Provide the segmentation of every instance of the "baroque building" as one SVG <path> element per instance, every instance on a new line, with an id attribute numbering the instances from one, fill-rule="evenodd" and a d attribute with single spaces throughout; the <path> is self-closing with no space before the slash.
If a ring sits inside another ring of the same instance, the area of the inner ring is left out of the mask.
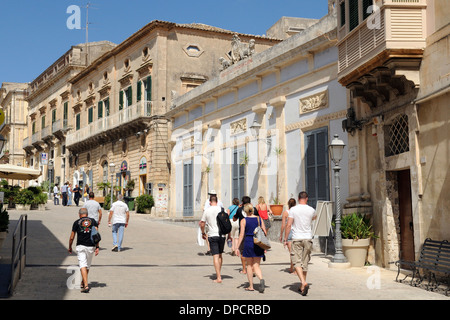
<path id="1" fill-rule="evenodd" d="M 69 118 L 73 115 L 69 114 L 69 102 L 70 85 L 68 81 L 86 67 L 91 59 L 94 59 L 116 46 L 109 42 L 97 42 L 93 43 L 76 45 L 71 48 L 28 85 L 26 100 L 28 104 L 26 133 L 20 142 L 24 150 L 28 167 L 41 170 L 42 174 L 38 182 L 48 181 L 60 185 L 67 181 L 68 174 L 67 167 L 66 136 L 69 129 Z"/>
<path id="2" fill-rule="evenodd" d="M 0 128 L 0 134 L 7 140 L 0 156 L 0 162 L 21 166 L 25 166 L 26 162 L 22 146 L 22 142 L 27 130 L 27 108 L 28 104 L 26 98 L 28 84 L 24 83 L 8 83 L 4 82 L 0 89 L 0 106 L 1 112 L 4 118 L 4 121 Z M 8 181 L 9 184 L 13 185 L 17 184 L 18 181 Z"/>
<path id="3" fill-rule="evenodd" d="M 449 238 L 450 222 L 448 213 L 450 184 L 449 179 L 449 128 L 448 96 L 449 76 L 449 6 L 446 0 L 384 0 L 380 1 L 347 0 L 338 2 L 338 39 L 339 63 L 338 80 L 348 91 L 348 113 L 342 127 L 349 133 L 348 147 L 349 157 L 349 195 L 345 212 L 365 212 L 371 215 L 377 235 L 372 253 L 372 262 L 387 268 L 398 259 L 414 260 L 418 255 L 422 244 L 426 238 L 440 240 Z"/>
<path id="4" fill-rule="evenodd" d="M 342 132 L 341 124 L 346 115 L 346 91 L 337 81 L 338 64 L 336 15 L 333 9 L 329 14 L 269 49 L 249 56 L 225 68 L 216 76 L 201 86 L 174 100 L 166 116 L 171 119 L 171 133 L 170 138 L 172 169 L 170 179 L 170 215 L 175 218 L 183 217 L 200 218 L 210 189 L 214 189 L 226 208 L 232 204 L 233 197 L 240 199 L 245 195 L 250 196 L 254 204 L 258 203 L 258 198 L 262 195 L 268 205 L 278 201 L 285 206 L 290 198 L 297 199 L 299 192 L 305 190 L 309 193 L 310 205 L 316 206 L 317 201 L 333 201 L 334 182 L 331 178 L 328 154 L 328 145 L 335 134 L 339 134 L 342 140 L 347 141 L 347 134 Z M 343 196 L 347 197 L 347 159 L 343 158 L 342 171 Z M 240 46 L 246 48 L 250 42 L 233 37 L 229 47 L 238 52 Z M 286 19 L 282 18 L 271 30 L 291 30 L 285 23 Z M 293 26 L 298 26 L 299 18 Z"/>
<path id="5" fill-rule="evenodd" d="M 213 77 L 219 71 L 211 66 L 218 64 L 220 56 L 230 60 L 229 39 L 233 32 L 200 24 L 179 24 L 155 20 L 143 27 L 121 43 L 90 59 L 89 64 L 76 73 L 66 77 L 60 82 L 61 91 L 55 94 L 64 100 L 61 111 L 65 126 L 60 135 L 52 135 L 57 139 L 61 138 L 62 151 L 56 155 L 61 160 L 62 164 L 55 163 L 56 167 L 63 166 L 64 170 L 60 181 L 69 181 L 72 185 L 89 186 L 99 197 L 106 194 L 99 188 L 98 183 L 113 181 L 113 185 L 123 194 L 135 197 L 144 193 L 153 193 L 157 213 L 163 215 L 167 213 L 169 175 L 171 170 L 168 151 L 168 119 L 165 115 L 168 106 L 173 98 L 183 94 Z M 252 49 L 257 52 L 265 50 L 280 41 L 264 37 L 257 37 Z M 46 109 L 38 107 L 30 117 L 48 114 Z M 134 182 L 134 188 L 130 194 L 126 187 L 130 181 Z M 52 96 L 45 95 L 46 101 L 53 102 Z M 110 163 L 115 164 L 115 173 L 111 172 Z M 245 40 L 251 36 L 241 34 Z"/>

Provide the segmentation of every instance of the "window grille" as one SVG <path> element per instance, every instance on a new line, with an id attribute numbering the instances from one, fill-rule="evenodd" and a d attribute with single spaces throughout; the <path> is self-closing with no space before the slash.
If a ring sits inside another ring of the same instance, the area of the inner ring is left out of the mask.
<path id="1" fill-rule="evenodd" d="M 394 119 L 394 120 L 390 126 L 387 126 L 388 140 L 386 151 L 386 156 L 390 156 L 400 154 L 409 151 L 409 136 L 408 117 L 405 115 L 401 115 Z"/>

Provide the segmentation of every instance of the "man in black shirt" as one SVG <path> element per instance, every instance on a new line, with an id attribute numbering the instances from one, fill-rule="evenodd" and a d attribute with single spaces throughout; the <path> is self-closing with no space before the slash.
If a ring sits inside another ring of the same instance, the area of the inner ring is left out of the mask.
<path id="1" fill-rule="evenodd" d="M 76 248 L 82 279 L 81 286 L 81 292 L 88 293 L 90 289 L 88 286 L 88 275 L 93 256 L 97 256 L 99 252 L 99 244 L 94 244 L 91 239 L 92 228 L 98 228 L 97 222 L 93 219 L 88 217 L 88 213 L 86 208 L 81 208 L 79 211 L 79 219 L 73 223 L 72 230 L 69 241 L 69 254 L 72 254 L 72 246 L 74 239 L 76 233 L 77 237 Z"/>
<path id="2" fill-rule="evenodd" d="M 74 196 L 74 201 L 76 204 L 76 206 L 79 206 L 79 199 L 81 198 L 81 194 L 82 190 L 78 185 L 78 183 L 73 190 L 72 189 Z"/>

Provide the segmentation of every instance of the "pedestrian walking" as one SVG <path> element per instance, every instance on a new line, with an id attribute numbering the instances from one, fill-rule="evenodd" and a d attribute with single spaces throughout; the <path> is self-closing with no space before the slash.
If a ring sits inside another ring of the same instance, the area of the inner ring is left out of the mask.
<path id="1" fill-rule="evenodd" d="M 94 192 L 90 192 L 89 195 L 89 200 L 84 203 L 83 208 L 86 208 L 88 211 L 88 217 L 95 219 L 99 227 L 102 217 L 102 210 L 100 204 L 95 200 L 95 196 Z"/>
<path id="2" fill-rule="evenodd" d="M 208 194 L 208 198 L 205 202 L 204 206 L 204 210 L 205 210 L 211 206 L 210 201 L 211 196 L 215 196 L 217 199 L 217 205 L 223 208 L 224 208 L 223 204 L 219 199 L 217 196 L 217 192 L 213 189 L 211 190 L 210 190 Z"/>
<path id="3" fill-rule="evenodd" d="M 261 217 L 264 222 L 266 229 L 267 233 L 268 233 L 271 226 L 270 219 L 271 218 L 269 218 L 272 213 L 270 209 L 265 202 L 264 198 L 261 195 L 258 199 L 258 203 L 256 207 L 260 217 Z"/>
<path id="4" fill-rule="evenodd" d="M 249 286 L 244 290 L 250 291 L 254 291 L 253 282 L 253 274 L 254 272 L 260 281 L 258 289 L 259 293 L 263 293 L 265 289 L 265 281 L 262 276 L 262 272 L 260 266 L 261 259 L 264 255 L 264 249 L 254 244 L 253 236 L 255 228 L 259 226 L 261 227 L 265 234 L 267 234 L 266 229 L 261 217 L 254 215 L 255 210 L 251 204 L 244 204 L 244 210 L 247 216 L 241 220 L 239 242 L 239 246 L 242 242 L 244 244 L 242 252 L 242 256 L 246 259 L 247 274 L 247 278 L 249 282 Z M 236 248 L 236 254 L 240 254 L 240 250 Z"/>
<path id="5" fill-rule="evenodd" d="M 73 195 L 74 201 L 77 207 L 79 206 L 79 201 L 81 197 L 81 195 L 82 189 L 77 185 L 79 184 L 76 184 L 74 189 L 73 190 Z"/>
<path id="6" fill-rule="evenodd" d="M 122 246 L 124 234 L 124 229 L 128 226 L 129 220 L 129 210 L 127 205 L 123 201 L 123 195 L 119 194 L 117 198 L 117 201 L 112 204 L 109 215 L 108 221 L 108 225 L 112 228 L 113 246 L 112 251 L 119 252 L 122 250 Z"/>
<path id="7" fill-rule="evenodd" d="M 92 229 L 98 227 L 96 221 L 93 219 L 88 217 L 87 209 L 81 208 L 79 211 L 79 219 L 73 223 L 71 235 L 70 234 L 68 253 L 72 254 L 72 245 L 76 234 L 77 237 L 76 251 L 82 278 L 81 287 L 81 292 L 87 293 L 90 291 L 88 279 L 88 274 L 92 263 L 93 255 L 97 256 L 99 252 L 99 244 L 94 244 L 91 239 L 91 235 Z"/>
<path id="8" fill-rule="evenodd" d="M 284 211 L 282 215 L 282 217 L 280 235 L 279 241 L 284 244 L 285 248 L 287 246 L 289 253 L 290 261 L 290 267 L 289 272 L 291 273 L 295 273 L 295 271 L 293 265 L 291 256 L 292 238 L 292 227 L 288 236 L 286 244 L 284 241 L 284 235 L 285 229 L 287 225 L 288 220 L 289 210 L 296 205 L 296 201 L 294 198 L 290 198 L 288 202 L 288 210 Z"/>
<path id="9" fill-rule="evenodd" d="M 251 200 L 252 199 L 248 196 L 243 196 L 242 198 L 240 207 L 238 208 L 236 213 L 234 217 L 238 220 L 239 224 L 239 233 L 240 235 L 241 223 L 242 219 L 246 218 L 246 214 L 243 209 L 246 204 L 250 204 Z M 241 254 L 240 256 L 241 258 L 242 269 L 239 273 L 245 274 L 247 273 L 246 260 L 242 255 L 243 246 L 243 242 L 241 242 L 239 248 L 238 248 Z M 255 216 L 259 216 L 259 214 L 256 208 L 253 208 L 253 213 Z"/>
<path id="10" fill-rule="evenodd" d="M 232 255 L 235 255 L 235 250 L 238 248 L 237 243 L 238 245 L 239 235 L 239 222 L 237 217 L 236 216 L 237 211 L 239 207 L 239 199 L 235 197 L 232 201 L 232 204 L 227 210 L 230 220 L 232 224 L 232 229 L 229 236 L 231 238 L 232 244 Z"/>
<path id="11" fill-rule="evenodd" d="M 311 207 L 307 204 L 308 198 L 308 194 L 303 191 L 299 193 L 298 200 L 298 204 L 289 210 L 287 226 L 285 230 L 284 243 L 286 244 L 291 230 L 292 228 L 292 249 L 291 258 L 296 272 L 301 282 L 299 290 L 302 296 L 306 296 L 308 292 L 309 288 L 306 278 L 310 256 L 312 249 L 312 221 L 316 219 L 315 209 Z"/>
<path id="12" fill-rule="evenodd" d="M 67 187 L 67 182 L 65 183 L 61 186 L 62 201 L 62 205 L 64 206 L 67 206 L 67 191 L 68 185 Z"/>
<path id="13" fill-rule="evenodd" d="M 216 279 L 213 281 L 217 283 L 222 283 L 221 273 L 221 269 L 223 261 L 222 253 L 223 253 L 225 241 L 225 236 L 219 234 L 219 228 L 217 222 L 217 215 L 221 212 L 221 208 L 217 202 L 217 197 L 213 195 L 210 198 L 210 205 L 203 213 L 202 217 L 200 221 L 200 226 L 202 233 L 202 239 L 208 239 L 209 244 L 211 253 L 213 257 L 213 263 L 216 273 Z M 208 233 L 205 232 L 206 225 L 208 225 Z"/>
<path id="14" fill-rule="evenodd" d="M 70 206 L 72 205 L 72 199 L 73 193 L 71 184 L 69 182 L 67 191 L 68 195 L 68 201 L 67 205 Z"/>
<path id="15" fill-rule="evenodd" d="M 54 199 L 54 205 L 59 205 L 59 191 L 58 184 L 55 184 L 54 189 L 53 187 Z"/>
<path id="16" fill-rule="evenodd" d="M 90 189 L 87 183 L 84 188 L 83 198 L 83 202 L 89 201 L 88 200 Z"/>

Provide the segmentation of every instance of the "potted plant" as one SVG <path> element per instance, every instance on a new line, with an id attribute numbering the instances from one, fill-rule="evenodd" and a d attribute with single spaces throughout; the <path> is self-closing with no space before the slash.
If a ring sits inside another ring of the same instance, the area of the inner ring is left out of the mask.
<path id="1" fill-rule="evenodd" d="M 33 203 L 33 199 L 34 195 L 32 191 L 27 189 L 20 189 L 17 193 L 15 197 L 16 209 L 21 210 L 30 210 L 31 208 L 31 204 Z"/>
<path id="2" fill-rule="evenodd" d="M 139 196 L 135 199 L 136 205 L 136 212 L 139 213 L 143 213 L 150 214 L 151 210 L 151 209 L 154 205 L 154 200 L 152 196 L 148 194 L 144 194 L 140 196 Z"/>
<path id="3" fill-rule="evenodd" d="M 42 192 L 39 193 L 34 195 L 34 202 L 37 206 L 37 209 L 41 211 L 45 211 L 48 198 L 48 196 L 46 193 Z"/>
<path id="4" fill-rule="evenodd" d="M 373 230 L 373 227 L 369 220 L 371 219 L 360 213 L 354 213 L 352 214 L 346 215 L 341 218 L 341 229 L 343 253 L 350 263 L 352 267 L 361 267 L 365 265 L 369 245 L 372 238 L 377 238 Z"/>
<path id="5" fill-rule="evenodd" d="M 125 188 L 128 192 L 128 196 L 131 197 L 131 192 L 134 190 L 135 186 L 135 181 L 130 179 L 127 183 Z"/>
<path id="6" fill-rule="evenodd" d="M 108 189 L 109 189 L 111 185 L 110 182 L 100 182 L 96 184 L 98 185 L 97 186 L 100 191 L 103 191 L 103 195 L 105 198 Z"/>
<path id="7" fill-rule="evenodd" d="M 278 170 L 277 172 L 276 191 L 277 195 L 276 196 L 273 200 L 273 204 L 269 205 L 272 212 L 272 214 L 277 216 L 282 215 L 283 209 L 284 206 L 281 203 L 279 199 L 279 194 L 281 186 L 280 187 L 279 179 Z M 274 153 L 276 154 L 277 158 L 277 165 L 279 161 L 279 157 L 283 152 L 284 151 L 280 148 L 275 148 Z"/>
<path id="8" fill-rule="evenodd" d="M 4 210 L 3 208 L 1 209 L 0 210 L 0 250 L 2 246 L 5 239 L 6 239 L 6 235 L 8 231 L 9 223 L 9 215 L 5 208 Z"/>

